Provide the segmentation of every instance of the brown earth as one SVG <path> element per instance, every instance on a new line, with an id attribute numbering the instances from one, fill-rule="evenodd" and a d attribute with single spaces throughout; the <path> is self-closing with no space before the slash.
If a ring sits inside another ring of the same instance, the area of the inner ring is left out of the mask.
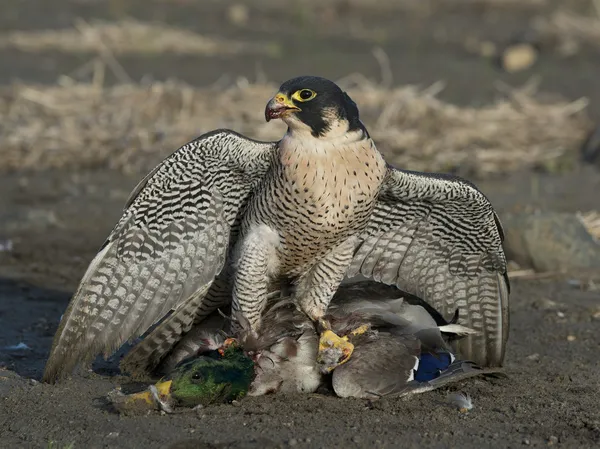
<path id="1" fill-rule="evenodd" d="M 85 269 L 118 217 L 126 198 L 138 178 L 100 169 L 92 171 L 56 171 L 4 173 L 0 175 L 0 364 L 6 368 L 0 372 L 0 448 L 46 448 L 53 441 L 61 448 L 73 443 L 75 448 L 174 448 L 377 447 L 596 447 L 600 444 L 600 380 L 600 292 L 579 273 L 534 280 L 516 279 L 512 282 L 510 335 L 506 363 L 507 379 L 471 379 L 449 389 L 469 392 L 475 405 L 466 415 L 443 404 L 448 388 L 403 400 L 388 398 L 372 403 L 320 395 L 297 397 L 270 396 L 173 415 L 121 417 L 109 410 L 104 396 L 116 385 L 129 383 L 114 372 L 115 359 L 95 364 L 95 373 L 84 372 L 57 386 L 38 384 L 57 323 Z M 347 25 L 360 18 L 369 30 L 375 25 L 387 32 L 383 46 L 391 59 L 395 83 L 430 83 L 444 78 L 448 83 L 444 99 L 463 104 L 482 104 L 495 96 L 494 81 L 500 79 L 517 85 L 533 74 L 541 75 L 542 90 L 575 99 L 583 95 L 591 98 L 590 116 L 600 118 L 600 58 L 595 50 L 586 48 L 566 62 L 550 50 L 532 70 L 511 76 L 498 71 L 487 60 L 468 54 L 457 42 L 468 33 L 501 42 L 509 40 L 543 9 L 509 6 L 492 8 L 483 1 L 460 7 L 440 7 L 427 15 L 409 10 L 385 12 L 356 7 L 327 27 L 314 25 L 309 5 L 307 10 L 265 8 L 273 2 L 261 1 L 250 12 L 257 17 L 244 27 L 219 23 L 229 2 L 161 1 L 145 2 L 56 1 L 50 9 L 47 2 L 36 0 L 25 2 L 7 2 L 0 6 L 0 29 L 36 29 L 70 26 L 75 17 L 111 19 L 124 13 L 145 20 L 152 19 L 232 37 L 262 40 L 275 37 L 283 42 L 284 58 L 261 61 L 269 79 L 280 80 L 301 73 L 316 73 L 333 78 L 357 71 L 376 77 L 380 72 L 369 51 L 373 44 L 367 38 L 348 36 Z M 600 173 L 592 167 L 576 167 L 573 172 L 560 174 L 517 173 L 493 180 L 475 180 L 501 213 L 531 207 L 568 212 L 600 210 Z M 255 57 L 206 58 L 160 56 L 126 58 L 120 61 L 134 79 L 148 73 L 158 79 L 174 76 L 202 86 L 216 80 L 220 74 L 254 76 Z M 52 82 L 86 60 L 83 56 L 2 50 L 2 83 L 17 77 L 29 82 Z M 436 29 L 458 37 L 442 42 L 433 38 Z M 29 349 L 6 349 L 23 341 Z M 255 20 L 260 26 L 257 32 L 250 28 Z"/>

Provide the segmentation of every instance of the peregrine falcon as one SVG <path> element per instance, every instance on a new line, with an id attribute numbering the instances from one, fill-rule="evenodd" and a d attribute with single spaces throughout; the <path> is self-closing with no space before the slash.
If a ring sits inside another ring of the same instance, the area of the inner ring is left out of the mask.
<path id="1" fill-rule="evenodd" d="M 218 308 L 231 304 L 232 316 L 242 317 L 258 335 L 261 329 L 261 314 L 269 294 L 284 283 L 292 286 L 296 305 L 325 330 L 330 329 L 324 318 L 330 300 L 345 277 L 361 275 L 420 297 L 447 318 L 458 308 L 464 325 L 479 332 L 460 342 L 459 355 L 486 367 L 502 365 L 508 333 L 508 282 L 501 224 L 488 199 L 472 184 L 457 177 L 396 169 L 387 164 L 359 118 L 358 106 L 338 85 L 321 77 L 303 76 L 286 81 L 266 106 L 266 120 L 281 119 L 289 129 L 277 143 L 256 141 L 229 130 L 214 130 L 186 144 L 166 158 L 137 185 L 126 204 L 123 215 L 88 268 L 59 325 L 43 379 L 52 382 L 71 372 L 78 363 L 91 361 L 99 352 L 108 356 L 126 342 L 153 330 L 125 357 L 120 367 L 134 375 L 151 371 L 187 331 Z"/>

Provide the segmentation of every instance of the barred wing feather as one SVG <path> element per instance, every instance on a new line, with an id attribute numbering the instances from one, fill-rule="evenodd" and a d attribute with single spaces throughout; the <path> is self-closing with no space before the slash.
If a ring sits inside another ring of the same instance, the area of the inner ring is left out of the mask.
<path id="1" fill-rule="evenodd" d="M 230 235 L 244 209 L 249 196 L 271 165 L 276 144 L 253 141 L 228 130 L 220 130 L 204 135 L 182 147 L 166 159 L 137 186 L 128 201 L 122 217 L 88 268 L 59 325 L 44 375 L 44 381 L 53 381 L 69 373 L 78 363 L 89 361 L 102 351 L 107 357 L 125 342 L 141 335 L 172 311 L 177 312 L 203 296 L 225 264 L 231 242 Z"/>
<path id="2" fill-rule="evenodd" d="M 361 275 L 386 284 L 396 285 L 401 289 L 423 299 L 449 319 L 459 309 L 460 324 L 478 331 L 478 335 L 472 335 L 458 342 L 460 355 L 482 366 L 502 366 L 508 334 L 508 303 L 509 285 L 506 273 L 506 261 L 502 246 L 503 232 L 497 216 L 487 198 L 473 185 L 457 177 L 402 171 L 390 167 L 367 228 L 363 234 L 348 272 L 349 277 Z"/>

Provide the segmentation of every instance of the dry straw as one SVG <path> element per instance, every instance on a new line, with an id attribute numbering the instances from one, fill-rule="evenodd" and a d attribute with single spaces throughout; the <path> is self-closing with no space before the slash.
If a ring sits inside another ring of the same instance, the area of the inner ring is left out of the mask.
<path id="1" fill-rule="evenodd" d="M 576 14 L 567 10 L 557 10 L 547 17 L 536 17 L 533 21 L 533 28 L 545 39 L 555 42 L 569 53 L 573 53 L 577 48 L 582 43 L 596 47 L 600 47 L 600 0 L 592 0 L 593 13 L 586 15 Z M 575 49 L 570 52 L 569 49 Z"/>
<path id="2" fill-rule="evenodd" d="M 51 167 L 82 167 L 105 166 L 126 171 L 145 170 L 185 142 L 204 132 L 225 126 L 257 139 L 278 139 L 285 130 L 280 123 L 264 123 L 263 107 L 276 90 L 277 85 L 242 82 L 227 88 L 194 88 L 176 81 L 146 85 L 129 83 L 111 87 L 103 87 L 93 83 L 74 83 L 63 86 L 14 85 L 0 91 L 0 169 L 41 169 Z M 528 92 L 514 91 L 494 104 L 480 108 L 460 107 L 436 99 L 439 86 L 424 90 L 414 87 L 384 88 L 356 75 L 340 81 L 359 105 L 363 119 L 379 147 L 393 164 L 417 170 L 457 171 L 475 176 L 541 166 L 553 167 L 566 156 L 574 155 L 590 125 L 583 111 L 587 101 L 542 103 Z"/>
<path id="3" fill-rule="evenodd" d="M 277 89 L 276 84 L 251 84 L 244 80 L 226 88 L 197 88 L 177 82 L 156 83 L 148 85 L 127 83 L 111 87 L 102 87 L 102 77 L 96 73 L 96 83 L 77 83 L 72 80 L 61 86 L 14 85 L 0 90 L 0 169 L 42 169 L 52 167 L 85 167 L 104 166 L 128 172 L 138 172 L 148 169 L 179 146 L 204 132 L 217 128 L 227 127 L 257 139 L 279 139 L 285 129 L 281 123 L 264 121 L 264 105 Z M 584 112 L 587 100 L 542 102 L 527 90 L 513 90 L 493 104 L 479 108 L 454 106 L 435 97 L 441 88 L 439 83 L 425 90 L 412 86 L 395 88 L 383 87 L 355 74 L 340 81 L 360 107 L 362 118 L 379 147 L 394 165 L 416 170 L 456 172 L 473 176 L 502 173 L 539 166 L 553 169 L 573 158 L 590 124 Z"/>
<path id="4" fill-rule="evenodd" d="M 89 23 L 81 19 L 77 19 L 74 27 L 56 30 L 26 31 L 15 31 L 0 36 L 0 48 L 14 48 L 24 51 L 42 52 L 51 50 L 72 53 L 104 52 L 108 49 L 115 54 L 135 53 L 140 54 L 156 54 L 164 53 L 207 56 L 249 53 L 271 54 L 277 50 L 277 45 L 257 42 L 250 43 L 204 36 L 184 29 L 174 28 L 158 23 L 146 23 L 131 19 L 112 22 L 96 21 Z"/>
<path id="5" fill-rule="evenodd" d="M 600 241 L 600 212 L 594 211 L 583 213 L 579 213 L 578 215 L 584 225 L 590 234 Z"/>

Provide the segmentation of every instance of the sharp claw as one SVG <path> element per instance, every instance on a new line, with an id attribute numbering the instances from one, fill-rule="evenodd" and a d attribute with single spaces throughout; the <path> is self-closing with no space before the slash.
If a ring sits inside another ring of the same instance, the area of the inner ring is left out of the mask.
<path id="1" fill-rule="evenodd" d="M 316 320 L 318 328 L 320 333 L 324 333 L 326 331 L 331 331 L 332 327 L 328 320 L 324 318 L 320 318 Z"/>
<path id="2" fill-rule="evenodd" d="M 319 353 L 317 358 L 317 362 L 323 365 L 323 370 L 326 372 L 330 372 L 339 366 L 347 362 L 353 353 L 354 345 L 350 342 L 349 342 L 347 337 L 340 337 L 330 330 L 326 330 L 321 335 L 319 346 Z M 335 348 L 340 354 L 338 360 L 326 362 L 326 358 L 324 356 L 324 352 Z"/>
<path id="3" fill-rule="evenodd" d="M 318 323 L 324 330 L 321 331 L 321 335 L 319 343 L 319 352 L 317 357 L 317 361 L 321 366 L 322 373 L 329 373 L 339 366 L 347 362 L 353 353 L 354 349 L 354 344 L 349 341 L 349 337 L 365 334 L 370 328 L 369 324 L 362 325 L 352 331 L 345 336 L 341 337 L 337 335 L 332 331 L 329 323 L 325 320 L 321 318 Z"/>

